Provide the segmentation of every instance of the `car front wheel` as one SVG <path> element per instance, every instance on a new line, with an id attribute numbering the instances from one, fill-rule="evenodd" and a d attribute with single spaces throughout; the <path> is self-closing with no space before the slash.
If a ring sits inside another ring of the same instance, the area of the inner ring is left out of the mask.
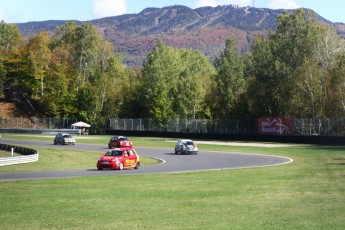
<path id="1" fill-rule="evenodd" d="M 123 170 L 124 166 L 122 162 L 121 162 L 119 166 L 119 170 Z"/>
<path id="2" fill-rule="evenodd" d="M 139 169 L 140 165 L 141 164 L 137 162 L 135 167 L 133 168 L 135 169 Z"/>

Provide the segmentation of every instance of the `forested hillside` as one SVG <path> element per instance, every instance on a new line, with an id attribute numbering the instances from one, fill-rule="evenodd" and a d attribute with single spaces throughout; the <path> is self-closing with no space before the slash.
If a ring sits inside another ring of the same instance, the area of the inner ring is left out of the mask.
<path id="1" fill-rule="evenodd" d="M 229 5 L 228 6 L 208 7 L 193 9 L 183 6 L 172 6 L 161 8 L 148 8 L 137 14 L 132 14 L 105 18 L 89 21 L 93 25 L 99 30 L 106 39 L 112 43 L 114 47 L 114 51 L 124 54 L 123 61 L 126 65 L 138 68 L 142 68 L 142 64 L 146 57 L 147 53 L 151 51 L 156 43 L 158 37 L 168 45 L 177 48 L 190 48 L 201 51 L 212 61 L 224 48 L 225 40 L 230 37 L 234 37 L 237 41 L 237 49 L 242 52 L 250 50 L 255 35 L 260 34 L 265 34 L 276 29 L 276 18 L 284 12 L 283 10 L 262 9 L 250 7 L 236 7 Z M 32 22 L 17 24 L 20 31 L 24 38 L 30 37 L 36 34 L 40 31 L 45 31 L 50 35 L 54 34 L 57 27 L 66 23 L 66 21 L 45 21 L 41 22 Z M 336 33 L 344 35 L 345 29 L 345 24 L 335 24 Z M 327 20 L 317 16 L 318 20 L 330 24 Z M 84 23 L 82 22 L 75 22 L 78 24 Z"/>
<path id="2" fill-rule="evenodd" d="M 172 46 L 162 39 L 152 39 L 152 49 L 147 53 L 140 69 L 123 65 L 123 55 L 116 51 L 111 41 L 95 25 L 88 23 L 67 22 L 54 31 L 40 31 L 26 40 L 16 25 L 0 22 L 0 62 L 1 100 L 14 103 L 26 108 L 27 115 L 59 117 L 75 117 L 101 127 L 110 118 L 152 118 L 159 124 L 163 124 L 167 118 L 229 119 L 238 118 L 279 117 L 326 118 L 340 118 L 345 116 L 345 52 L 344 39 L 339 36 L 332 25 L 325 23 L 310 12 L 300 9 L 278 15 L 276 19 L 276 29 L 261 36 L 253 36 L 252 47 L 247 50 L 239 50 L 238 45 L 241 41 L 235 32 L 230 34 L 221 46 L 219 54 L 214 57 L 212 61 L 200 50 Z M 186 28 L 194 27 L 187 17 L 182 20 Z M 150 14 L 157 9 L 148 9 L 140 14 Z M 131 25 L 131 15 L 125 15 L 129 23 L 127 26 Z M 167 25 L 169 33 L 177 33 Z M 203 15 L 200 11 L 191 18 Z M 158 17 L 152 17 L 153 25 Z M 258 20 L 257 25 L 264 23 Z M 206 32 L 207 28 L 199 27 Z M 181 11 L 189 9 L 181 7 Z M 222 23 L 229 24 L 232 20 Z M 206 8 L 202 10 L 217 10 Z"/>

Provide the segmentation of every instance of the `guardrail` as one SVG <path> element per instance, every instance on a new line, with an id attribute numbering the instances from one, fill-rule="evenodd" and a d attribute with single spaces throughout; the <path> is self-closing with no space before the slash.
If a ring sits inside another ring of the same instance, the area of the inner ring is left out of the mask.
<path id="1" fill-rule="evenodd" d="M 81 129 L 28 129 L 10 128 L 0 128 L 0 133 L 12 133 L 31 134 L 50 134 L 65 133 L 77 135 L 81 135 Z"/>
<path id="2" fill-rule="evenodd" d="M 14 152 L 21 154 L 23 156 L 15 156 L 3 158 L 0 158 L 0 166 L 12 165 L 17 164 L 29 163 L 38 161 L 39 157 L 39 152 L 36 150 L 24 147 L 15 146 L 3 144 L 0 143 L 0 149 L 2 150 Z"/>

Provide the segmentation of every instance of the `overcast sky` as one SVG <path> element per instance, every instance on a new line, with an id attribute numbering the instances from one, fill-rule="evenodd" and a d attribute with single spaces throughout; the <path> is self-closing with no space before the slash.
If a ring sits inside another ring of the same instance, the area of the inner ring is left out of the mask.
<path id="1" fill-rule="evenodd" d="M 162 7 L 176 5 L 183 5 L 194 9 L 199 7 L 206 6 L 228 5 L 232 4 L 240 6 L 254 6 L 258 8 L 285 9 L 293 9 L 302 7 L 312 9 L 325 18 L 333 22 L 341 22 L 345 23 L 345 0 L 253 0 L 0 0 L 0 19 L 8 23 L 14 23 L 34 21 L 57 20 L 75 20 L 84 21 L 111 16 L 115 16 L 125 14 L 138 13 L 144 9 L 150 7 Z"/>

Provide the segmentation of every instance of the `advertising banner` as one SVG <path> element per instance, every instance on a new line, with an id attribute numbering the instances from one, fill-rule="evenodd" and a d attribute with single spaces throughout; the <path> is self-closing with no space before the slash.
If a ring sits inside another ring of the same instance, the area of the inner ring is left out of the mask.
<path id="1" fill-rule="evenodd" d="M 293 133 L 293 129 L 294 125 L 293 119 L 289 118 L 259 118 L 258 121 L 258 133 L 261 134 L 281 135 L 289 135 Z"/>

